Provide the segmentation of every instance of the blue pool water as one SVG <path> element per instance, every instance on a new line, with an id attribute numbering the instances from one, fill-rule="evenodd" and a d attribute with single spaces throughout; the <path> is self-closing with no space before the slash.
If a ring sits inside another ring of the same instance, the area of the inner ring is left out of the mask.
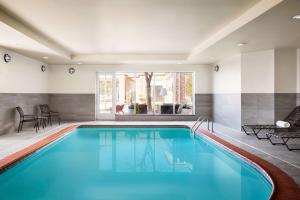
<path id="1" fill-rule="evenodd" d="M 35 199 L 50 200 L 169 200 L 269 200 L 272 190 L 272 186 L 263 175 L 244 161 L 221 148 L 204 137 L 190 137 L 189 129 L 183 128 L 79 128 L 60 140 L 37 152 L 0 174 L 0 200 L 31 200 Z"/>

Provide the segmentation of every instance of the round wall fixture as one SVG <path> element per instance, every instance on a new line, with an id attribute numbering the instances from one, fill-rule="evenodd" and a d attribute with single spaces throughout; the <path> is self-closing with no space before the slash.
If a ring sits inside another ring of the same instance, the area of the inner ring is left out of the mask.
<path id="1" fill-rule="evenodd" d="M 214 67 L 214 71 L 218 72 L 219 70 L 219 66 L 217 65 Z"/>
<path id="2" fill-rule="evenodd" d="M 4 61 L 7 63 L 11 61 L 11 56 L 8 54 L 4 54 Z"/>
<path id="3" fill-rule="evenodd" d="M 76 69 L 72 67 L 68 69 L 68 71 L 70 74 L 74 74 L 76 70 L 74 70 Z"/>
<path id="4" fill-rule="evenodd" d="M 47 67 L 44 65 L 41 66 L 41 71 L 44 72 L 46 71 Z"/>

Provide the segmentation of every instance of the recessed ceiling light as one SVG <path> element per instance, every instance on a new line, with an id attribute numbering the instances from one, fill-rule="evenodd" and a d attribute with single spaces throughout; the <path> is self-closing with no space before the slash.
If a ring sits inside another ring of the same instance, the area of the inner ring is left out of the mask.
<path id="1" fill-rule="evenodd" d="M 298 19 L 299 20 L 300 19 L 300 15 L 296 15 L 291 18 L 293 19 Z"/>
<path id="2" fill-rule="evenodd" d="M 43 59 L 48 59 L 50 57 L 44 56 Z"/>
<path id="3" fill-rule="evenodd" d="M 248 43 L 237 43 L 237 46 L 240 47 L 241 47 L 247 44 Z"/>

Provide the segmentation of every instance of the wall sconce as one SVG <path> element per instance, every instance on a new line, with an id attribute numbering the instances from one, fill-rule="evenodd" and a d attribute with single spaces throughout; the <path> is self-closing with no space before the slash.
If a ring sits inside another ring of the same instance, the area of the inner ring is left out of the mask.
<path id="1" fill-rule="evenodd" d="M 217 65 L 214 67 L 214 71 L 218 72 L 219 70 L 219 66 Z"/>
<path id="2" fill-rule="evenodd" d="M 41 66 L 41 71 L 44 72 L 46 71 L 47 67 L 44 65 Z"/>
<path id="3" fill-rule="evenodd" d="M 75 71 L 75 68 L 72 67 L 68 69 L 69 74 L 71 74 L 71 75 L 75 73 L 76 69 Z"/>
<path id="4" fill-rule="evenodd" d="M 11 61 L 11 56 L 10 55 L 6 53 L 5 55 L 4 53 L 4 57 L 3 57 L 5 62 L 8 63 Z"/>

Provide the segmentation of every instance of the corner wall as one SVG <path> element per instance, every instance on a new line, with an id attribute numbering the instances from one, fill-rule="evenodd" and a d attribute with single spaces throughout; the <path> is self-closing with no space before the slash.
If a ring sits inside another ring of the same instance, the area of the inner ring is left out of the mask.
<path id="1" fill-rule="evenodd" d="M 274 57 L 275 53 L 274 50 L 268 50 L 266 51 L 253 52 L 242 54 L 242 71 L 241 69 L 242 91 L 241 102 L 242 106 L 241 110 L 242 114 L 241 118 L 242 124 L 268 124 L 274 122 L 274 118 L 275 100 L 274 93 L 275 71 L 274 67 L 275 63 Z"/>
<path id="2" fill-rule="evenodd" d="M 296 106 L 297 102 L 297 49 L 293 48 L 286 49 L 276 49 L 275 52 L 275 121 L 279 120 L 283 120 Z"/>
<path id="3" fill-rule="evenodd" d="M 3 134 L 11 132 L 15 130 L 18 124 L 19 118 L 15 108 L 17 106 L 21 106 L 26 114 L 32 114 L 37 112 L 37 105 L 45 103 L 48 103 L 48 97 L 47 93 L 48 87 L 48 72 L 42 72 L 41 67 L 44 63 L 40 62 L 10 51 L 0 48 L 0 53 L 1 57 L 0 64 L 0 134 Z M 7 63 L 3 62 L 2 56 L 6 53 L 10 54 L 12 58 L 11 62 Z"/>
<path id="4" fill-rule="evenodd" d="M 213 96 L 213 117 L 214 121 L 223 125 L 239 130 L 241 126 L 241 56 L 234 56 L 234 57 L 221 61 L 216 64 L 220 67 L 218 72 L 213 71 L 212 74 Z"/>

